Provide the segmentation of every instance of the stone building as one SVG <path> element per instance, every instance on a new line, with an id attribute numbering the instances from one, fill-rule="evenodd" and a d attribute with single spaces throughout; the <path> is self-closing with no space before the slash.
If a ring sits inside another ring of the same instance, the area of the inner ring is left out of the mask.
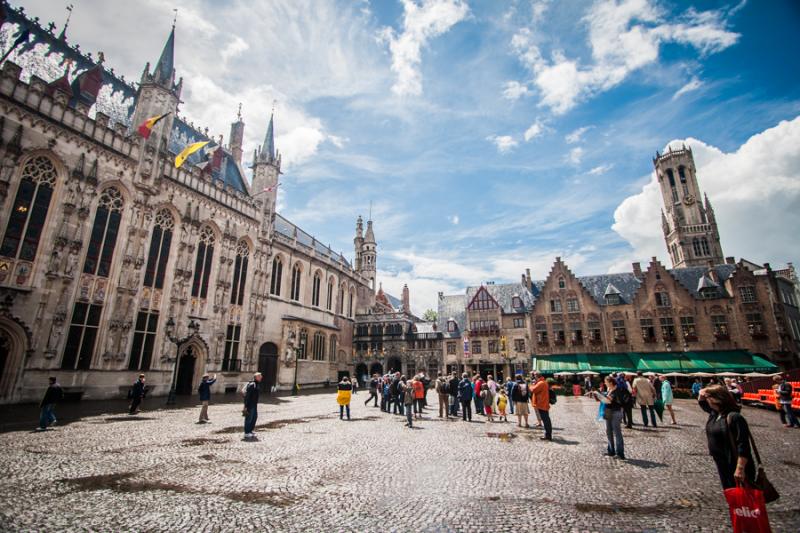
<path id="1" fill-rule="evenodd" d="M 136 87 L 126 82 L 98 60 L 67 44 L 66 37 L 27 18 L 21 10 L 10 9 L 0 37 L 6 50 L 15 31 L 28 27 L 32 39 L 11 55 L 0 71 L 0 381 L 0 403 L 38 400 L 50 376 L 56 375 L 68 394 L 88 398 L 120 398 L 141 371 L 146 374 L 153 394 L 166 394 L 174 380 L 178 393 L 193 393 L 204 371 L 219 373 L 220 387 L 232 392 L 257 369 L 265 374 L 264 388 L 291 389 L 293 385 L 316 386 L 351 370 L 354 316 L 374 305 L 376 247 L 371 220 L 355 265 L 274 211 L 282 156 L 275 150 L 273 118 L 269 119 L 263 143 L 253 156 L 251 184 L 242 166 L 244 124 L 239 116 L 233 123 L 227 145 L 179 117 L 182 82 L 174 72 L 174 27 L 154 68 L 147 64 Z M 178 169 L 172 162 L 185 145 L 206 140 L 210 144 Z M 146 140 L 136 129 L 148 118 L 163 115 Z"/>

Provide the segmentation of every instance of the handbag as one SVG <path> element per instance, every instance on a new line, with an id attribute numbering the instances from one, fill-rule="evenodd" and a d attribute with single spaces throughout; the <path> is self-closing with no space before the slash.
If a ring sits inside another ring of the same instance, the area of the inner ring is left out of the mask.
<path id="1" fill-rule="evenodd" d="M 764 493 L 759 489 L 743 486 L 737 483 L 737 487 L 724 490 L 724 494 L 729 506 L 733 533 L 771 533 L 765 502 Z"/>
<path id="2" fill-rule="evenodd" d="M 755 482 L 755 487 L 763 493 L 763 499 L 767 504 L 778 500 L 780 496 L 778 492 L 768 479 L 756 444 L 752 434 L 748 428 L 749 440 L 756 463 L 757 467 L 757 472 Z M 730 429 L 730 412 L 726 418 L 726 423 L 729 437 L 731 441 L 732 449 L 736 451 L 737 447 Z"/>

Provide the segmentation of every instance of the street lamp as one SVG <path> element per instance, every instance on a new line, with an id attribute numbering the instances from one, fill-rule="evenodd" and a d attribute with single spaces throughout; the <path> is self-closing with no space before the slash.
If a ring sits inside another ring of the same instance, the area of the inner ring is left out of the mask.
<path id="1" fill-rule="evenodd" d="M 299 347 L 295 347 L 294 343 L 296 336 L 294 330 L 290 330 L 288 336 L 288 342 L 292 349 L 294 353 L 294 361 L 295 365 L 294 368 L 293 391 L 293 395 L 298 396 L 298 386 L 297 379 L 299 358 L 298 355 Z M 300 340 L 300 346 L 304 349 L 305 345 L 302 338 Z"/>
<path id="2" fill-rule="evenodd" d="M 188 327 L 190 334 L 183 338 L 178 338 L 175 336 L 176 330 L 176 324 L 172 316 L 169 318 L 165 326 L 165 332 L 169 341 L 176 345 L 176 351 L 175 362 L 173 366 L 171 381 L 171 385 L 167 400 L 167 405 L 174 405 L 176 401 L 176 385 L 180 346 L 188 340 L 193 335 L 199 331 L 201 325 L 191 318 Z"/>

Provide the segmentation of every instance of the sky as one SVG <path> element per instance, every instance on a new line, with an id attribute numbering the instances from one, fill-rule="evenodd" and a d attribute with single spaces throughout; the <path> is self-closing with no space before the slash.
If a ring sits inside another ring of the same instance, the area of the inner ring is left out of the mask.
<path id="1" fill-rule="evenodd" d="M 412 310 L 437 309 L 437 293 L 453 294 L 483 282 L 515 282 L 528 267 L 535 279 L 544 279 L 558 255 L 579 275 L 630 271 L 632 261 L 669 260 L 660 227 L 661 200 L 653 178 L 653 155 L 671 145 L 693 148 L 700 187 L 714 204 L 725 255 L 780 266 L 799 259 L 800 231 L 800 4 L 793 2 L 640 0 L 550 1 L 430 0 L 332 1 L 315 0 L 139 1 L 70 0 L 74 8 L 67 36 L 85 51 L 104 51 L 107 66 L 137 81 L 146 62 L 156 62 L 177 10 L 175 70 L 185 80 L 180 114 L 226 139 L 240 101 L 245 124 L 245 166 L 263 137 L 274 107 L 277 149 L 284 155 L 278 208 L 288 219 L 351 259 L 356 216 L 372 216 L 378 245 L 378 277 L 387 291 L 398 296 L 404 283 L 410 285 Z M 34 0 L 20 2 L 30 14 L 63 26 L 68 1 Z"/>

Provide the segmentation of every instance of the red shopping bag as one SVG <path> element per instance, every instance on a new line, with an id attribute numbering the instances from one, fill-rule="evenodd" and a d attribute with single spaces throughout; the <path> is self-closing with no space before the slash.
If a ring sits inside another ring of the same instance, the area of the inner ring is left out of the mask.
<path id="1" fill-rule="evenodd" d="M 764 498 L 762 491 L 751 487 L 747 487 L 737 484 L 737 487 L 724 490 L 729 509 L 734 533 L 771 533 Z"/>

